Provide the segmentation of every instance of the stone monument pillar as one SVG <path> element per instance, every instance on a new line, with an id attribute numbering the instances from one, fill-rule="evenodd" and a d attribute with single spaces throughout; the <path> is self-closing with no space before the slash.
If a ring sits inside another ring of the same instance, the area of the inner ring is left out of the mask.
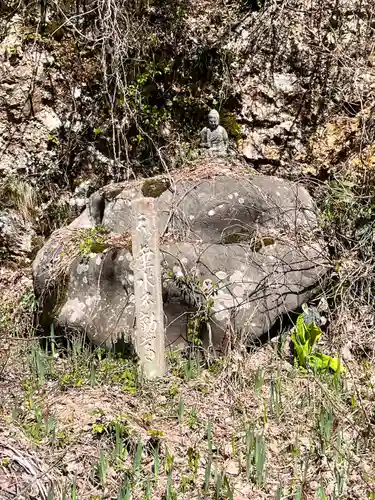
<path id="1" fill-rule="evenodd" d="M 165 353 L 164 322 L 162 292 L 160 255 L 159 244 L 159 232 L 154 198 L 140 198 L 132 201 L 132 242 L 136 322 L 135 347 L 140 360 L 141 368 L 145 377 L 149 379 L 163 376 L 165 372 Z"/>

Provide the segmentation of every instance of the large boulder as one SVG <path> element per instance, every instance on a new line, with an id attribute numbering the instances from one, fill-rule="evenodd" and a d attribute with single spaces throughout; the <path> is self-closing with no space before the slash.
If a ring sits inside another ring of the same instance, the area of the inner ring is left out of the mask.
<path id="1" fill-rule="evenodd" d="M 181 175 L 171 183 L 159 178 L 148 180 L 146 184 L 164 185 L 157 199 L 162 251 L 164 307 L 166 321 L 166 335 L 168 343 L 184 341 L 195 317 L 195 326 L 208 321 L 208 326 L 204 330 L 204 344 L 220 348 L 229 328 L 239 332 L 246 341 L 261 336 L 269 330 L 281 314 L 295 310 L 310 297 L 326 270 L 326 258 L 321 245 L 313 201 L 307 191 L 301 186 L 278 178 L 252 174 L 215 163 L 210 165 L 210 174 L 202 178 L 202 174 Z M 145 182 L 136 181 L 111 186 L 93 195 L 88 208 L 68 227 L 55 232 L 38 254 L 33 265 L 35 289 L 44 305 L 40 321 L 47 327 L 53 320 L 59 326 L 84 333 L 96 344 L 110 346 L 117 342 L 130 339 L 135 326 L 131 239 L 131 200 L 145 193 Z M 88 253 L 86 238 L 91 246 Z M 109 234 L 101 233 L 103 226 Z"/>

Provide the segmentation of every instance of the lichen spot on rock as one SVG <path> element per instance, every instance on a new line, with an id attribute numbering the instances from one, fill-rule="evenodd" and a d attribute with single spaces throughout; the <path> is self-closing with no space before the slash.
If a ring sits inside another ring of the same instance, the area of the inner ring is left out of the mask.
<path id="1" fill-rule="evenodd" d="M 133 257 L 131 253 L 129 252 L 127 252 L 124 256 L 124 258 L 130 262 L 133 260 Z"/>
<path id="2" fill-rule="evenodd" d="M 219 280 L 223 280 L 227 278 L 228 276 L 228 274 L 224 271 L 219 271 L 215 274 L 216 276 Z"/>
<path id="3" fill-rule="evenodd" d="M 242 297 L 244 295 L 245 291 L 245 289 L 243 285 L 237 285 L 233 288 L 233 292 L 236 297 Z"/>
<path id="4" fill-rule="evenodd" d="M 82 264 L 78 264 L 77 269 L 77 274 L 79 275 L 83 273 L 88 271 L 89 267 L 87 264 L 81 263 Z"/>
<path id="5" fill-rule="evenodd" d="M 172 270 L 176 277 L 182 277 L 183 275 L 183 274 L 182 270 L 180 266 L 174 266 Z"/>
<path id="6" fill-rule="evenodd" d="M 233 283 L 242 282 L 243 278 L 243 273 L 240 271 L 235 271 L 230 277 L 230 281 Z"/>
<path id="7" fill-rule="evenodd" d="M 239 198 L 238 201 L 240 204 L 244 204 L 245 201 L 244 198 Z"/>
<path id="8" fill-rule="evenodd" d="M 86 312 L 86 304 L 83 302 L 81 302 L 77 299 L 71 300 L 68 306 L 68 310 L 70 311 L 70 320 L 74 323 L 78 322 L 79 321 L 85 316 Z"/>

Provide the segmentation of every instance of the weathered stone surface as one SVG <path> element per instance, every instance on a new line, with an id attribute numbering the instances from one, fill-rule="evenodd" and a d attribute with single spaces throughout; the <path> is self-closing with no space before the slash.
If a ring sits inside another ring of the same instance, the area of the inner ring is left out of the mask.
<path id="1" fill-rule="evenodd" d="M 52 36 L 46 44 L 37 37 L 32 39 L 30 29 L 22 15 L 17 14 L 12 17 L 2 16 L 0 21 L 0 172 L 3 177 L 9 176 L 27 178 L 36 188 L 48 187 L 56 196 L 66 181 L 66 172 L 59 159 L 59 149 L 67 135 L 77 137 L 85 127 L 83 123 L 87 115 L 86 111 L 91 105 L 93 99 L 82 91 L 86 74 L 82 71 L 82 87 L 73 87 L 77 82 L 65 57 L 65 47 L 55 43 Z M 89 141 L 74 156 L 74 167 L 69 167 L 69 181 L 75 181 L 80 173 L 90 174 L 90 179 L 95 179 L 95 169 L 102 169 L 114 178 L 118 175 L 110 159 L 99 152 Z M 85 197 L 75 195 L 72 205 L 81 208 Z"/>
<path id="2" fill-rule="evenodd" d="M 21 262 L 24 264 L 30 264 L 30 257 L 32 259 L 37 237 L 31 222 L 22 216 L 18 211 L 11 209 L 0 210 L 0 260 L 4 257 L 10 257 L 11 260 Z"/>
<path id="3" fill-rule="evenodd" d="M 219 346 L 229 322 L 247 338 L 255 338 L 267 332 L 280 314 L 297 308 L 307 299 L 325 271 L 325 257 L 317 235 L 317 222 L 312 199 L 303 187 L 274 177 L 248 175 L 238 178 L 228 175 L 214 175 L 209 180 L 181 180 L 174 185 L 172 190 L 165 190 L 156 201 L 162 239 L 164 312 L 166 316 L 167 343 L 179 342 L 186 337 L 187 314 L 212 298 L 214 302 L 211 312 L 212 344 Z M 76 258 L 70 267 L 69 280 L 62 302 L 54 315 L 58 325 L 85 332 L 94 343 L 109 345 L 124 338 L 129 340 L 134 328 L 133 256 L 127 248 L 111 248 L 100 254 Z M 131 230 L 130 204 L 140 191 L 139 185 L 128 183 L 127 187 L 105 203 L 102 221 L 115 236 Z M 52 262 L 64 249 L 62 232 L 53 235 L 38 255 L 33 266 L 36 292 L 40 295 L 53 276 Z M 200 280 L 201 292 L 190 295 L 182 291 L 178 284 L 183 276 L 194 277 Z M 87 209 L 66 231 L 93 226 L 93 222 Z M 45 322 L 51 321 L 51 312 L 58 299 L 52 293 L 52 300 L 46 301 Z"/>
<path id="4" fill-rule="evenodd" d="M 0 50 L 0 149 L 2 153 L 0 159 L 0 172 L 4 175 L 30 174 L 37 175 L 56 169 L 56 160 L 54 152 L 48 150 L 48 136 L 56 132 L 62 124 L 56 112 L 48 103 L 55 101 L 51 87 L 51 80 L 48 73 L 48 54 L 44 51 L 40 51 L 24 44 L 25 35 L 22 16 L 15 16 L 9 24 L 7 36 L 1 41 Z"/>
<path id="5" fill-rule="evenodd" d="M 330 115 L 346 115 L 345 108 L 358 109 L 351 103 L 373 101 L 375 80 L 371 65 L 371 35 L 367 28 L 368 18 L 361 13 L 369 11 L 371 2 L 366 0 L 359 9 L 354 8 L 351 0 L 328 5 L 322 10 L 319 0 L 307 3 L 299 0 L 292 0 L 286 5 L 282 2 L 269 2 L 262 12 L 244 17 L 231 32 L 226 49 L 235 55 L 231 85 L 241 97 L 241 111 L 237 114 L 245 139 L 242 149 L 244 156 L 261 170 L 268 170 L 267 164 L 279 167 L 279 171 L 294 177 L 307 169 L 310 165 L 308 142 L 309 135 L 314 132 L 316 124 L 324 123 Z M 341 68 L 331 57 L 332 51 L 323 52 L 318 48 L 322 44 L 346 56 L 345 68 Z M 340 25 L 340 37 L 334 37 L 327 30 L 328 25 L 334 32 Z M 360 42 L 356 41 L 357 33 L 361 33 Z M 355 48 L 358 42 L 361 50 Z M 333 87 L 337 91 L 332 94 Z"/>
<path id="6" fill-rule="evenodd" d="M 157 223 L 157 215 L 153 198 L 140 198 L 132 202 L 132 216 L 133 224 L 131 236 L 132 242 L 134 286 L 136 321 L 135 342 L 136 351 L 139 357 L 141 368 L 145 377 L 149 379 L 163 376 L 165 372 L 165 355 L 164 322 L 161 271 L 161 263 L 159 243 L 159 233 Z"/>
<path id="7" fill-rule="evenodd" d="M 229 321 L 235 329 L 241 332 L 242 337 L 247 340 L 256 338 L 269 331 L 280 315 L 297 309 L 310 295 L 310 289 L 316 283 L 318 276 L 323 274 L 323 268 L 319 267 L 325 262 L 320 244 L 309 243 L 297 249 L 281 242 L 262 248 L 259 252 L 255 252 L 245 245 L 195 244 L 190 243 L 176 244 L 165 249 L 164 257 L 168 268 L 172 268 L 176 274 L 185 273 L 192 273 L 204 282 L 208 298 L 213 298 L 215 303 L 212 309 L 212 318 L 211 325 L 213 346 L 220 346 Z M 170 309 L 172 303 L 180 298 L 176 292 L 174 299 L 168 300 L 168 291 L 173 296 L 173 281 L 165 278 L 164 285 L 167 292 L 164 310 L 168 318 L 173 319 L 173 315 Z"/>

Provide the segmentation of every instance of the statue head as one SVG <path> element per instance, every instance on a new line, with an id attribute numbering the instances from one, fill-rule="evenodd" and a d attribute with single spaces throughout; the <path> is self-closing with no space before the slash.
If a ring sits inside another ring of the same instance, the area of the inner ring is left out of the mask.
<path id="1" fill-rule="evenodd" d="M 215 110 L 213 109 L 209 112 L 208 117 L 208 125 L 211 130 L 213 130 L 217 128 L 219 124 L 220 119 L 219 117 L 219 113 Z"/>

